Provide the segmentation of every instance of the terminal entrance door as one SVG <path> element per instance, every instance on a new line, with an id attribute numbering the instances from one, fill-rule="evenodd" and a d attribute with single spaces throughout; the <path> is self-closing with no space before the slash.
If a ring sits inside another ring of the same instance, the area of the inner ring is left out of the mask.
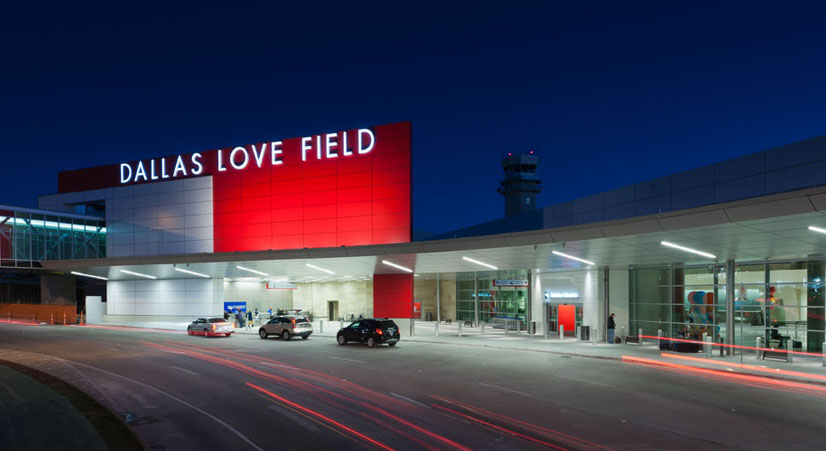
<path id="1" fill-rule="evenodd" d="M 339 319 L 339 308 L 337 300 L 327 300 L 328 312 L 328 321 L 334 321 Z"/>
<path id="2" fill-rule="evenodd" d="M 582 324 L 583 310 L 582 304 L 548 304 L 547 313 L 547 324 L 549 332 L 558 334 L 560 329 L 560 325 L 564 326 L 564 332 L 565 336 L 576 336 L 576 330 Z"/>

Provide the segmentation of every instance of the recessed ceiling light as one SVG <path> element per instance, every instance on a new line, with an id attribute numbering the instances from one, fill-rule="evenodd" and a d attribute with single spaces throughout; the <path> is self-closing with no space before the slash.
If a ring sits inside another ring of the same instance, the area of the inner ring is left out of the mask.
<path id="1" fill-rule="evenodd" d="M 462 259 L 469 262 L 486 267 L 491 269 L 498 270 L 498 267 L 471 258 L 464 256 L 463 255 Z"/>
<path id="2" fill-rule="evenodd" d="M 253 273 L 261 275 L 267 277 L 269 277 L 269 274 L 263 272 L 248 268 L 239 265 L 235 268 L 242 270 Z"/>
<path id="3" fill-rule="evenodd" d="M 98 279 L 106 281 L 109 279 L 105 277 L 88 274 L 83 273 L 74 271 L 71 271 L 71 274 Z"/>
<path id="4" fill-rule="evenodd" d="M 135 272 L 126 270 L 120 270 L 120 272 L 127 274 L 145 278 L 150 279 L 157 279 L 157 277 L 140 273 Z"/>
<path id="5" fill-rule="evenodd" d="M 672 243 L 664 241 L 661 241 L 661 245 L 672 248 L 695 254 L 703 256 L 709 258 L 716 259 L 717 257 L 715 255 L 690 248 L 682 246 Z"/>
<path id="6" fill-rule="evenodd" d="M 826 229 L 825 229 L 818 227 L 813 226 L 809 226 L 808 229 L 808 230 L 821 233 L 826 234 Z"/>
<path id="7" fill-rule="evenodd" d="M 332 275 L 333 275 L 335 274 L 336 273 L 327 269 L 322 268 L 312 264 L 307 263 L 306 266 Z"/>
<path id="8" fill-rule="evenodd" d="M 193 275 L 204 278 L 208 278 L 211 276 L 204 274 L 184 269 L 175 267 L 174 269 L 177 271 Z"/>
<path id="9" fill-rule="evenodd" d="M 577 257 L 564 253 L 557 251 L 552 251 L 553 254 L 556 255 L 574 260 L 593 266 L 597 265 L 594 262 Z"/>
<path id="10" fill-rule="evenodd" d="M 382 260 L 382 263 L 389 266 L 402 270 L 406 272 L 411 273 L 413 272 L 413 270 L 386 260 Z"/>

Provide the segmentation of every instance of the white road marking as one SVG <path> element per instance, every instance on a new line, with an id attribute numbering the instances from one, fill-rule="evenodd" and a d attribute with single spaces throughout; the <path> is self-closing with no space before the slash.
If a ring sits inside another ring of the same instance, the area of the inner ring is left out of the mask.
<path id="1" fill-rule="evenodd" d="M 239 431 L 219 418 L 188 402 L 184 400 L 155 387 L 121 375 L 99 368 L 89 365 L 48 355 L 32 353 L 33 354 L 51 358 L 63 362 L 99 371 L 108 375 L 128 381 L 156 392 L 180 403 L 206 416 L 224 427 L 237 436 L 242 440 L 247 443 L 254 449 L 260 451 L 266 451 L 252 441 Z"/>
<path id="2" fill-rule="evenodd" d="M 391 391 L 390 395 L 404 400 L 417 405 L 424 407 L 428 409 L 432 409 L 431 407 L 419 402 L 406 397 L 395 393 L 392 393 Z"/>
<path id="3" fill-rule="evenodd" d="M 509 392 L 520 394 L 524 396 L 531 397 L 535 396 L 530 394 L 507 388 L 489 384 L 483 383 L 480 382 L 479 385 L 490 387 Z"/>
<path id="4" fill-rule="evenodd" d="M 557 378 L 559 378 L 578 382 L 582 382 L 596 385 L 615 388 L 617 386 L 613 385 L 607 384 L 580 379 L 570 378 L 562 376 L 551 374 L 550 375 Z"/>
<path id="5" fill-rule="evenodd" d="M 363 361 L 345 358 L 332 357 L 332 356 L 328 358 L 337 360 L 348 361 L 358 363 L 366 364 L 368 362 Z"/>
<path id="6" fill-rule="evenodd" d="M 277 364 L 268 362 L 259 362 L 259 364 L 264 365 L 277 367 L 289 369 L 294 370 L 298 370 L 299 368 L 294 367 L 286 365 Z"/>
<path id="7" fill-rule="evenodd" d="M 194 376 L 200 376 L 200 374 L 190 370 L 176 366 L 170 366 L 170 368 L 176 369 L 178 370 Z"/>

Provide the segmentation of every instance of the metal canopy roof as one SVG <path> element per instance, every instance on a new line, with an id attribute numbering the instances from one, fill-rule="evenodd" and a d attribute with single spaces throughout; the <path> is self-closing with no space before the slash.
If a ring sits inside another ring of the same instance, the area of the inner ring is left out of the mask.
<path id="1" fill-rule="evenodd" d="M 237 268 L 238 265 L 266 273 L 270 279 L 286 279 L 294 281 L 319 281 L 405 272 L 382 263 L 386 260 L 421 273 L 487 271 L 491 269 L 463 260 L 468 257 L 496 266 L 499 270 L 530 269 L 546 272 L 588 268 L 586 264 L 555 255 L 551 251 L 559 251 L 594 262 L 597 266 L 622 267 L 641 265 L 675 263 L 695 264 L 720 262 L 730 259 L 741 261 L 826 256 L 826 235 L 807 230 L 809 226 L 826 227 L 826 187 L 822 187 L 667 213 L 578 226 L 475 237 L 386 245 L 294 250 L 53 261 L 42 262 L 45 269 L 61 271 L 76 271 L 108 278 L 112 280 L 142 279 L 119 271 L 124 269 L 154 276 L 160 279 L 198 277 L 174 270 L 173 265 L 217 278 L 242 279 L 264 277 Z M 716 255 L 716 260 L 661 246 L 660 241 L 667 241 Z M 310 267 L 308 263 L 333 271 L 335 276 Z"/>

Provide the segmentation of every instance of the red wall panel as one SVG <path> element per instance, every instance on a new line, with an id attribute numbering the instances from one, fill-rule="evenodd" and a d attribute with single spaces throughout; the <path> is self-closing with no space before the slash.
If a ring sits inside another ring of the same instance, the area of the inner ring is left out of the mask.
<path id="1" fill-rule="evenodd" d="M 322 150 L 322 160 L 318 159 L 316 135 L 311 138 L 312 149 L 302 161 L 302 138 L 285 139 L 281 145 L 281 164 L 271 165 L 270 142 L 243 146 L 249 153 L 249 164 L 240 171 L 231 167 L 229 157 L 234 147 L 220 149 L 225 170 L 218 170 L 218 150 L 201 152 L 202 175 L 213 175 L 214 252 L 223 252 L 396 243 L 411 241 L 411 123 L 405 122 L 369 128 L 376 138 L 370 153 L 357 154 L 357 130 L 346 131 L 347 143 L 341 142 L 345 132 L 338 132 L 338 157 L 331 158 Z M 120 186 L 120 165 L 108 165 L 93 168 L 61 172 L 58 176 L 58 188 L 61 193 Z M 268 146 L 260 168 L 256 162 L 252 148 L 260 150 L 264 144 Z M 181 156 L 192 172 L 191 154 Z M 166 157 L 166 167 L 172 169 L 176 157 Z M 126 184 L 154 183 L 149 180 Z M 149 160 L 141 162 L 149 171 Z M 345 146 L 353 155 L 344 155 Z M 139 162 L 131 162 L 134 169 Z"/>
<path id="2" fill-rule="evenodd" d="M 374 317 L 379 318 L 412 318 L 413 314 L 413 274 L 375 274 L 373 277 Z"/>
<path id="3" fill-rule="evenodd" d="M 558 305 L 558 322 L 559 326 L 563 326 L 566 334 L 575 331 L 575 305 Z"/>

